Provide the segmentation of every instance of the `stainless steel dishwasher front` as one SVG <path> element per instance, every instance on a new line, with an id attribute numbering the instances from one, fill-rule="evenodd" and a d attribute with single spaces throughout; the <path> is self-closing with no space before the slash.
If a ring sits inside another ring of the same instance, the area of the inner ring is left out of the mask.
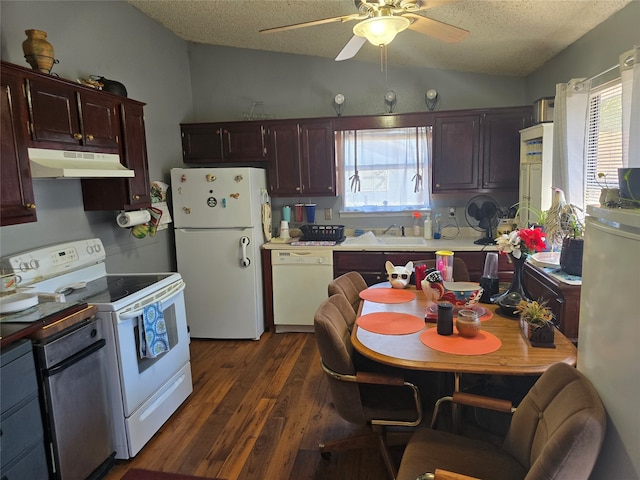
<path id="1" fill-rule="evenodd" d="M 285 250 L 272 250 L 272 272 L 274 323 L 276 333 L 285 332 L 313 332 L 313 316 L 321 302 L 327 298 L 327 286 L 333 279 L 333 254 L 331 249 L 297 249 L 293 248 Z"/>

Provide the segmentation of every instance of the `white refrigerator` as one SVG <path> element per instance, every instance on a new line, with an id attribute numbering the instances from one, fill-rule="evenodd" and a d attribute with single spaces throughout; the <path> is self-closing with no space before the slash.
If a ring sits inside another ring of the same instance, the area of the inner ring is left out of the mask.
<path id="1" fill-rule="evenodd" d="M 260 254 L 261 246 L 264 242 L 262 222 L 263 213 L 262 206 L 268 202 L 265 170 L 245 167 L 227 168 L 175 168 L 171 170 L 171 186 L 176 248 L 177 268 L 186 283 L 185 296 L 187 319 L 191 337 L 217 339 L 258 339 L 264 331 L 263 297 Z"/>
<path id="2" fill-rule="evenodd" d="M 607 411 L 607 432 L 600 456 L 590 478 L 594 480 L 622 479 L 631 480 L 640 478 L 640 411 L 637 406 L 640 395 L 640 314 L 638 308 L 640 301 L 640 209 L 611 209 L 588 206 L 587 211 L 582 277 L 577 366 L 593 383 L 599 394 Z"/>

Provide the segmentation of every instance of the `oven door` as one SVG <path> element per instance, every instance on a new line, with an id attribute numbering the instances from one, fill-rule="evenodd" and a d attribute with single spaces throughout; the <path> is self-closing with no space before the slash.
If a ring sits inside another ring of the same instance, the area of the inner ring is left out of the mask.
<path id="1" fill-rule="evenodd" d="M 129 417 L 149 398 L 164 385 L 181 369 L 189 362 L 189 339 L 187 329 L 183 282 L 177 282 L 167 287 L 165 292 L 156 292 L 148 302 L 142 301 L 145 306 L 153 302 L 158 302 L 165 318 L 170 350 L 154 358 L 140 358 L 138 322 L 142 319 L 142 308 L 131 312 L 127 306 L 115 314 L 115 337 L 125 418 Z"/>

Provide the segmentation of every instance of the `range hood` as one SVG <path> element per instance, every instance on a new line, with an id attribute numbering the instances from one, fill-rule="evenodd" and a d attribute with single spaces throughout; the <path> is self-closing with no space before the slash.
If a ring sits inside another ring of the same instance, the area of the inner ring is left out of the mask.
<path id="1" fill-rule="evenodd" d="M 135 177 L 135 172 L 121 165 L 119 155 L 113 154 L 56 150 L 49 149 L 29 148 L 28 151 L 32 178 L 97 178 L 120 177 Z"/>

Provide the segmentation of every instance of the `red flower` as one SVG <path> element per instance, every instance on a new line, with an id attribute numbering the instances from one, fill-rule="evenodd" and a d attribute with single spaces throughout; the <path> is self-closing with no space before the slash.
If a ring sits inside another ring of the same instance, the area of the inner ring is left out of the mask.
<path id="1" fill-rule="evenodd" d="M 545 237 L 544 233 L 541 228 L 536 227 L 536 228 L 527 229 L 523 229 L 519 230 L 519 234 L 521 241 L 524 245 L 528 251 L 537 252 L 543 251 L 546 247 L 545 241 Z"/>

